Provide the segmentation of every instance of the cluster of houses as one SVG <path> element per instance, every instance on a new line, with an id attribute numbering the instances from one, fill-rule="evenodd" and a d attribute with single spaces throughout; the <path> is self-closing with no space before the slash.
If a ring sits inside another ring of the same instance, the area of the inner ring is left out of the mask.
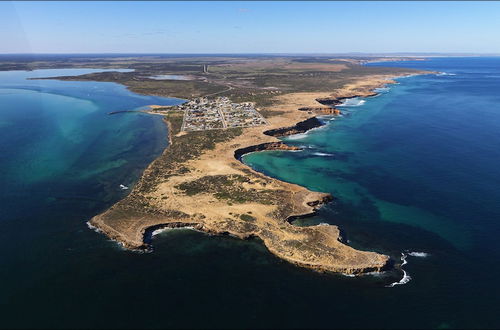
<path id="1" fill-rule="evenodd" d="M 185 111 L 183 126 L 183 131 L 193 131 L 224 128 L 223 118 L 220 112 L 212 102 L 205 98 L 198 98 L 178 106 Z"/>
<path id="2" fill-rule="evenodd" d="M 253 104 L 249 102 L 241 103 L 234 103 L 226 97 L 219 97 L 215 99 L 200 98 L 194 99 L 176 107 L 185 112 L 182 131 L 195 131 L 226 128 L 259 126 L 268 124 L 263 117 L 255 108 Z"/>

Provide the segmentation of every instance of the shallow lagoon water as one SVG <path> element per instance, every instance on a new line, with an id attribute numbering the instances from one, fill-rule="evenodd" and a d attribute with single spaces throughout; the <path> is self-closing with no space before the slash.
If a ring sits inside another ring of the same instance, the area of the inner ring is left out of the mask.
<path id="1" fill-rule="evenodd" d="M 110 111 L 142 107 L 147 104 L 174 104 L 177 100 L 144 97 L 128 92 L 123 86 L 108 83 L 23 80 L 32 73 L 0 73 L 0 122 L 1 210 L 0 225 L 1 263 L 0 326 L 33 327 L 431 327 L 497 327 L 498 285 L 495 278 L 498 271 L 498 182 L 498 100 L 493 91 L 499 80 L 466 74 L 478 65 L 489 75 L 497 75 L 498 59 L 487 65 L 464 59 L 455 63 L 428 61 L 426 65 L 445 66 L 441 71 L 462 70 L 467 76 L 426 76 L 403 79 L 381 96 L 368 99 L 362 106 L 344 108 L 345 116 L 288 143 L 308 147 L 302 152 L 266 152 L 247 155 L 245 161 L 267 174 L 317 190 L 331 192 L 337 199 L 313 217 L 296 221 L 300 226 L 326 222 L 339 225 L 352 246 L 387 253 L 398 259 L 402 252 L 426 252 L 428 257 L 409 255 L 405 269 L 413 279 L 404 285 L 387 288 L 386 284 L 400 280 L 402 274 L 356 278 L 318 273 L 296 267 L 272 256 L 259 241 L 243 241 L 226 237 L 215 237 L 187 230 L 166 231 L 154 237 L 154 253 L 141 254 L 128 251 L 87 228 L 86 221 L 128 193 L 119 188 L 120 183 L 131 187 L 144 167 L 165 148 L 165 127 L 158 117 L 137 114 L 105 115 Z"/>

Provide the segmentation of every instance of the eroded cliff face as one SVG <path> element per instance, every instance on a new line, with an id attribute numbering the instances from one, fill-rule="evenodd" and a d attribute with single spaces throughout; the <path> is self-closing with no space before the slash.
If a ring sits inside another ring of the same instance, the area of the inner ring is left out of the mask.
<path id="1" fill-rule="evenodd" d="M 312 114 L 323 115 L 340 115 L 341 113 L 341 111 L 335 108 L 331 107 L 304 107 L 297 109 L 301 111 L 306 111 Z"/>
<path id="2" fill-rule="evenodd" d="M 266 142 L 268 143 L 264 143 L 243 148 L 242 148 L 235 150 L 234 155 L 236 159 L 240 160 L 243 155 L 246 154 L 253 152 L 263 151 L 270 150 L 283 150 L 294 151 L 301 150 L 301 148 L 294 146 L 286 145 L 285 143 L 281 142 Z"/>
<path id="3" fill-rule="evenodd" d="M 264 131 L 264 134 L 271 136 L 278 137 L 292 135 L 307 132 L 308 130 L 322 126 L 323 124 L 318 118 L 312 117 L 298 123 L 292 126 L 274 129 Z"/>

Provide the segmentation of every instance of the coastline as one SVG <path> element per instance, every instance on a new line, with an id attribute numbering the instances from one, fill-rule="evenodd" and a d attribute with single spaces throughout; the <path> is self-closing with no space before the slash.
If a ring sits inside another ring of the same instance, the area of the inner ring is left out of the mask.
<path id="1" fill-rule="evenodd" d="M 402 77 L 391 74 L 366 77 L 332 92 L 308 92 L 283 94 L 276 97 L 277 104 L 267 107 L 266 111 L 278 114 L 267 119 L 270 125 L 249 128 L 229 139 L 215 144 L 214 149 L 203 151 L 199 156 L 182 163 L 190 169 L 188 174 L 170 176 L 150 191 L 142 189 L 145 181 L 155 180 L 154 176 L 164 159 L 172 156 L 169 151 L 173 141 L 187 133 L 176 133 L 171 120 L 164 120 L 169 127 L 169 145 L 159 157 L 149 165 L 129 195 L 106 211 L 92 218 L 88 223 L 129 249 L 145 249 L 150 244 L 144 241 L 146 234 L 151 228 L 174 227 L 191 227 L 210 234 L 228 234 L 242 239 L 260 237 L 270 252 L 287 261 L 303 267 L 319 270 L 355 274 L 385 270 L 391 262 L 388 256 L 372 252 L 358 251 L 340 242 L 339 229 L 335 226 L 295 227 L 288 222 L 289 218 L 313 214 L 317 209 L 333 198 L 328 194 L 310 191 L 303 187 L 267 177 L 239 161 L 240 157 L 249 152 L 273 149 L 293 149 L 280 141 L 278 137 L 306 132 L 315 126 L 314 119 L 332 106 L 339 105 L 343 100 L 355 97 L 367 97 L 377 95 L 375 89 L 394 83 L 392 79 Z M 228 176 L 244 177 L 251 180 L 232 184 L 241 184 L 245 190 L 256 190 L 278 199 L 278 203 L 270 205 L 262 201 L 239 203 L 226 203 L 205 192 L 194 197 L 183 195 L 178 186 L 208 177 L 214 177 Z M 137 208 L 127 208 L 130 197 L 140 197 L 151 212 L 143 212 Z M 245 215 L 253 221 L 239 221 Z M 238 213 L 237 219 L 227 217 Z M 299 126 L 304 122 L 313 124 Z M 430 73 L 420 72 L 412 75 Z"/>

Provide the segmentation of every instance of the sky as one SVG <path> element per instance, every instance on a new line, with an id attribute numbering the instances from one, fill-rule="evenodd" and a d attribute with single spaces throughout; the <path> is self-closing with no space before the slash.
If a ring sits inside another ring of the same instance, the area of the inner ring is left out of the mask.
<path id="1" fill-rule="evenodd" d="M 484 53 L 500 53 L 500 2 L 424 1 L 419 2 L 331 1 L 279 1 L 221 2 L 129 1 L 46 2 L 42 1 L 0 1 L 0 53 L 347 53 L 352 52 L 375 53 L 407 52 Z"/>

